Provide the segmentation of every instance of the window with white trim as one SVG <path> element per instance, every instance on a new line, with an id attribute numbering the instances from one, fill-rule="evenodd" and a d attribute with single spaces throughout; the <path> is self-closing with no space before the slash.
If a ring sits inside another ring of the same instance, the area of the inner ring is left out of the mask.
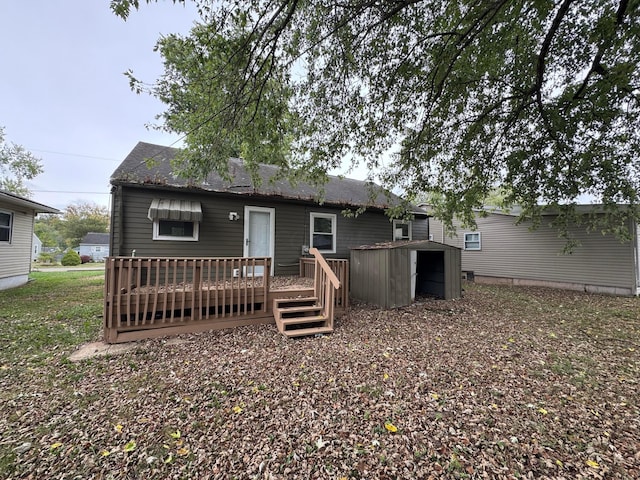
<path id="1" fill-rule="evenodd" d="M 336 253 L 336 228 L 337 218 L 336 214 L 320 213 L 312 212 L 310 215 L 310 239 L 311 247 L 315 247 L 322 253 Z"/>
<path id="2" fill-rule="evenodd" d="M 153 240 L 193 241 L 198 241 L 199 235 L 199 222 L 157 219 L 153 221 Z"/>
<path id="3" fill-rule="evenodd" d="M 464 250 L 481 250 L 481 236 L 480 232 L 470 232 L 464 234 Z"/>
<path id="4" fill-rule="evenodd" d="M 13 215 L 12 213 L 4 211 L 0 211 L 0 243 L 10 243 L 12 237 Z"/>
<path id="5" fill-rule="evenodd" d="M 412 240 L 412 221 L 393 220 L 393 240 Z"/>

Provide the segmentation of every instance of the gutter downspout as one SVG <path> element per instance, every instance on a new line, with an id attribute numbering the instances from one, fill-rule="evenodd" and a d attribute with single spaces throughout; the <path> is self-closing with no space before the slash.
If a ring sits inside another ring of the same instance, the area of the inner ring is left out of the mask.
<path id="1" fill-rule="evenodd" d="M 109 254 L 111 256 L 120 256 L 122 251 L 123 243 L 123 210 L 122 185 L 112 186 L 111 193 L 111 212 L 110 245 L 111 246 Z M 118 212 L 117 228 L 113 227 L 117 225 L 115 221 L 116 208 Z M 115 243 L 115 233 L 117 229 L 118 239 L 117 246 Z"/>
<path id="2" fill-rule="evenodd" d="M 635 263 L 634 273 L 635 279 L 634 291 L 633 294 L 636 295 L 640 295 L 640 231 L 640 225 L 634 220 L 632 220 L 633 224 L 635 227 L 635 238 L 633 244 L 633 259 Z"/>

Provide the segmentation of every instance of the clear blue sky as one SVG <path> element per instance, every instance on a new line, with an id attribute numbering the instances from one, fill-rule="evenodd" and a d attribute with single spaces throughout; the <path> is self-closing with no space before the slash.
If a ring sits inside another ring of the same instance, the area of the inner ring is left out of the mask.
<path id="1" fill-rule="evenodd" d="M 145 128 L 163 109 L 162 103 L 147 95 L 137 95 L 131 91 L 123 72 L 131 68 L 138 78 L 152 83 L 162 72 L 162 57 L 152 49 L 161 34 L 187 33 L 198 16 L 194 5 L 190 1 L 186 7 L 161 0 L 156 4 L 143 5 L 139 11 L 133 11 L 126 22 L 111 13 L 108 0 L 0 0 L 0 42 L 2 46 L 0 82 L 0 126 L 5 126 L 5 139 L 23 146 L 42 159 L 45 172 L 30 183 L 34 200 L 61 209 L 73 202 L 86 201 L 109 206 L 109 176 L 139 140 L 170 146 L 178 137 Z"/>

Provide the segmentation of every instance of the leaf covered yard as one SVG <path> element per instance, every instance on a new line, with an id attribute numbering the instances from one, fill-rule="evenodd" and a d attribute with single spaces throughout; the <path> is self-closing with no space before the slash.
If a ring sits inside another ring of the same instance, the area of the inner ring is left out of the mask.
<path id="1" fill-rule="evenodd" d="M 5 478 L 273 478 L 366 479 L 465 478 L 636 478 L 640 476 L 640 417 L 639 394 L 640 304 L 637 298 L 618 298 L 542 289 L 468 285 L 461 301 L 422 300 L 408 308 L 386 311 L 358 304 L 337 322 L 334 335 L 290 340 L 279 335 L 274 324 L 141 342 L 124 356 L 100 357 L 75 364 L 66 359 L 74 347 L 42 347 L 49 355 L 0 358 L 0 477 Z M 5 336 L 5 305 L 0 297 L 0 328 Z"/>

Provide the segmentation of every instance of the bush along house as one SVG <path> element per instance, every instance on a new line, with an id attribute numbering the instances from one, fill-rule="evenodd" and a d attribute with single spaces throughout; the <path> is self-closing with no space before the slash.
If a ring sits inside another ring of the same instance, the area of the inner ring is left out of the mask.
<path id="1" fill-rule="evenodd" d="M 264 276 L 266 281 L 273 275 L 297 275 L 310 252 L 323 258 L 324 263 L 349 258 L 350 249 L 360 245 L 393 240 L 429 239 L 427 212 L 414 206 L 411 221 L 390 220 L 384 211 L 400 202 L 398 197 L 371 183 L 339 177 L 330 177 L 324 188 L 323 202 L 319 204 L 317 190 L 304 182 L 293 186 L 286 180 L 278 179 L 278 166 L 262 165 L 257 169 L 262 182 L 255 186 L 241 159 L 229 159 L 230 181 L 212 173 L 205 181 L 193 182 L 179 176 L 172 169 L 171 161 L 178 154 L 178 149 L 140 142 L 135 147 L 111 176 L 112 198 L 110 252 L 112 264 L 119 258 L 150 259 L 235 259 L 261 259 L 258 265 L 244 263 L 220 268 L 221 275 L 229 275 L 230 281 Z M 128 285 L 118 287 L 123 293 L 132 291 L 131 287 L 150 282 L 160 276 L 149 263 L 146 270 L 141 267 L 129 272 Z M 128 312 L 112 312 L 109 318 L 138 322 L 153 321 L 156 316 L 174 315 L 175 308 L 162 305 L 162 313 Z M 193 283 L 193 273 L 166 273 L 167 281 Z M 217 313 L 232 313 L 246 308 L 235 304 L 217 307 Z M 181 318 L 211 310 L 207 307 L 190 305 L 188 313 L 182 312 Z M 355 216 L 344 216 L 343 211 L 366 207 L 365 213 Z M 197 271 L 201 277 L 210 280 L 209 267 L 202 267 L 207 272 Z M 114 279 L 120 286 L 123 273 L 112 273 Z M 342 288 L 348 293 L 348 276 L 342 279 Z M 107 289 L 117 290 L 107 277 Z M 114 302 L 104 308 L 114 310 Z"/>

